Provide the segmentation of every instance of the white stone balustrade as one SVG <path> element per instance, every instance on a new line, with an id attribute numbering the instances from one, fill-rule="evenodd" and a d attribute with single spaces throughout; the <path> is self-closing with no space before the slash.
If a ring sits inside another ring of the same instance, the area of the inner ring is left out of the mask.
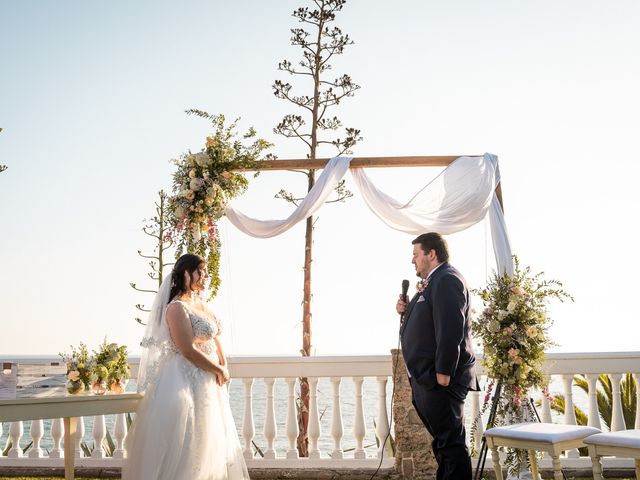
<path id="1" fill-rule="evenodd" d="M 230 359 L 230 370 L 238 388 L 235 400 L 243 407 L 235 413 L 245 457 L 250 468 L 298 468 L 305 466 L 316 468 L 356 468 L 377 467 L 382 455 L 384 469 L 394 462 L 384 444 L 389 432 L 389 417 L 391 356 L 307 357 L 236 357 Z M 530 392 L 540 402 L 542 421 L 575 424 L 577 420 L 572 405 L 580 407 L 588 416 L 588 424 L 607 430 L 599 412 L 595 391 L 599 374 L 609 374 L 613 387 L 612 430 L 625 429 L 619 385 L 625 373 L 632 373 L 637 383 L 640 379 L 640 352 L 549 354 L 545 366 L 550 378 L 550 395 L 563 394 L 568 408 L 563 416 L 551 411 L 549 400 L 538 392 Z M 0 423 L 0 435 L 13 444 L 5 456 L 0 456 L 0 466 L 62 466 L 63 421 L 55 418 L 49 422 L 35 421 L 25 426 L 22 422 Z M 127 431 L 126 415 L 120 414 L 109 419 L 104 417 L 80 418 L 77 427 L 80 434 L 74 445 L 77 466 L 119 467 L 125 454 L 124 448 Z M 308 379 L 310 392 L 309 419 L 309 458 L 298 458 L 296 446 L 298 433 L 297 408 L 299 381 L 303 376 Z M 467 401 L 467 418 L 468 428 L 474 419 L 479 422 L 475 428 L 482 435 L 489 410 L 479 415 L 485 392 L 471 393 Z M 561 458 L 563 465 L 573 468 L 591 468 L 587 457 L 577 457 L 576 450 Z M 574 374 L 584 374 L 589 388 L 587 394 L 573 384 Z M 604 458 L 604 466 L 622 467 L 634 465 L 625 459 Z M 85 437 L 85 425 L 89 428 L 87 444 L 95 446 L 90 457 L 85 457 L 80 440 Z M 115 445 L 113 456 L 108 456 L 102 445 L 108 431 Z M 637 408 L 634 428 L 640 428 L 640 408 Z M 24 361 L 33 364 L 43 363 L 42 358 Z M 23 456 L 22 451 L 31 441 L 33 446 Z M 636 392 L 636 402 L 640 403 L 640 387 Z M 264 457 L 257 453 L 253 441 L 259 447 Z M 490 457 L 485 467 L 491 469 Z M 138 365 L 133 362 L 135 375 Z"/>

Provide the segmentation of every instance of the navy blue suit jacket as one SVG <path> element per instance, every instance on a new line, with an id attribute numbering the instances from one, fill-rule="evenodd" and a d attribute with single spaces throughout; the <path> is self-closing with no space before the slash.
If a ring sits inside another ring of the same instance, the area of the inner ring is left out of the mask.
<path id="1" fill-rule="evenodd" d="M 403 356 L 409 373 L 416 383 L 428 390 L 437 388 L 436 372 L 451 376 L 450 383 L 461 385 L 471 390 L 479 390 L 475 367 L 475 358 L 472 348 L 470 331 L 469 294 L 464 278 L 456 269 L 447 263 L 442 263 L 431 275 L 427 288 L 422 292 L 416 294 L 407 307 L 401 329 L 401 341 Z"/>

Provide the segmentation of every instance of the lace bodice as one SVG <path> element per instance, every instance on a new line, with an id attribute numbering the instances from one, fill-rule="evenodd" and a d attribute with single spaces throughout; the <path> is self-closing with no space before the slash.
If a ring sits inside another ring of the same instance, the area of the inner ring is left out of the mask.
<path id="1" fill-rule="evenodd" d="M 180 305 L 191 322 L 196 347 L 207 354 L 211 354 L 214 349 L 213 338 L 217 336 L 221 333 L 221 325 L 219 320 L 213 314 L 210 318 L 193 310 L 186 304 L 179 300 L 173 300 L 169 305 L 176 303 Z"/>

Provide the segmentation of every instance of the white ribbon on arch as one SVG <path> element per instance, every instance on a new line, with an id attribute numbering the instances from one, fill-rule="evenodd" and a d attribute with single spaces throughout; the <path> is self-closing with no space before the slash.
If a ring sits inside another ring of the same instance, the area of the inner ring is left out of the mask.
<path id="1" fill-rule="evenodd" d="M 372 212 L 391 228 L 415 235 L 431 231 L 447 235 L 466 229 L 489 216 L 493 247 L 499 273 L 513 274 L 513 261 L 503 213 L 495 192 L 500 180 L 497 156 L 487 153 L 480 157 L 459 157 L 434 179 L 423 187 L 407 202 L 401 202 L 378 189 L 371 181 L 363 168 L 353 168 L 351 172 L 358 189 Z M 334 157 L 329 161 L 312 189 L 288 218 L 280 220 L 260 220 L 249 217 L 228 205 L 225 211 L 226 216 L 239 230 L 254 237 L 267 238 L 281 234 L 300 221 L 314 214 L 323 204 L 349 169 L 351 157 Z"/>

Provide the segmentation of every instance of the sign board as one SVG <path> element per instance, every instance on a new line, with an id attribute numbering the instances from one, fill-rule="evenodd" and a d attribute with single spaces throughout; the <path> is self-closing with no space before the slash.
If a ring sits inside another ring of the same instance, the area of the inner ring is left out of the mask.
<path id="1" fill-rule="evenodd" d="M 16 399 L 17 375 L 17 369 L 18 365 L 16 363 L 6 362 L 2 362 L 0 365 L 2 367 L 0 370 L 0 400 L 7 399 Z"/>

